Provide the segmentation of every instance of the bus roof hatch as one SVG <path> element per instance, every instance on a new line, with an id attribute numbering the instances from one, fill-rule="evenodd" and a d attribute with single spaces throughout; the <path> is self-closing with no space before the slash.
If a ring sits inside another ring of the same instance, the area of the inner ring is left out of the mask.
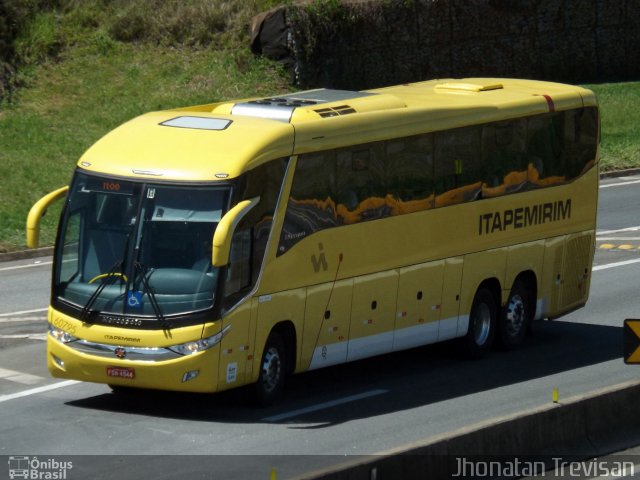
<path id="1" fill-rule="evenodd" d="M 236 103 L 231 110 L 231 115 L 241 115 L 271 119 L 289 122 L 295 109 L 302 107 L 312 107 L 377 95 L 374 93 L 354 91 L 327 89 L 315 89 L 278 96 Z M 355 113 L 355 109 L 346 104 L 328 109 L 324 108 L 314 109 L 320 116 L 331 116 Z"/>
<path id="2" fill-rule="evenodd" d="M 504 88 L 502 84 L 498 83 L 485 84 L 475 83 L 462 83 L 449 82 L 435 85 L 435 90 L 443 90 L 471 92 L 479 92 L 502 89 Z"/>

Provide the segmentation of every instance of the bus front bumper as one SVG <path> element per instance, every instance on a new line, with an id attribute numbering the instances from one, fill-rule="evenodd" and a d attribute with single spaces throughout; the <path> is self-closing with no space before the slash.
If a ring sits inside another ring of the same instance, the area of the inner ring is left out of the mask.
<path id="1" fill-rule="evenodd" d="M 47 366 L 53 377 L 120 386 L 150 389 L 195 392 L 214 392 L 218 388 L 217 370 L 220 348 L 219 344 L 194 354 L 182 355 L 164 349 L 119 347 L 88 342 L 81 343 L 75 342 L 63 343 L 49 334 L 47 338 Z"/>

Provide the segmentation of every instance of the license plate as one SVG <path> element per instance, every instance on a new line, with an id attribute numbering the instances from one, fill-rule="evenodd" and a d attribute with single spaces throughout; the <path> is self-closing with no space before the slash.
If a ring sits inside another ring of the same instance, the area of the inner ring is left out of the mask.
<path id="1" fill-rule="evenodd" d="M 135 379 L 135 369 L 128 367 L 107 367 L 107 376 L 120 378 Z"/>

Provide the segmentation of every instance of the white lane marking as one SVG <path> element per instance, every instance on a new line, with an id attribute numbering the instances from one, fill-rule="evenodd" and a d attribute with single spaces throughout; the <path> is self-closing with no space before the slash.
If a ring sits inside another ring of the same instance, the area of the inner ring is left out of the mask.
<path id="1" fill-rule="evenodd" d="M 632 259 L 634 260 L 630 260 L 612 263 L 603 265 L 595 266 L 592 269 L 592 271 L 596 271 L 623 266 L 640 262 L 640 259 Z"/>
<path id="2" fill-rule="evenodd" d="M 383 394 L 388 392 L 388 390 L 380 389 L 373 390 L 326 402 L 299 409 L 268 417 L 261 419 L 264 421 L 271 422 L 275 422 L 309 413 L 333 407 L 339 405 Z"/>
<path id="3" fill-rule="evenodd" d="M 32 385 L 41 382 L 46 378 L 38 376 L 25 373 L 8 369 L 0 368 L 0 379 L 8 380 L 14 382 L 28 385 Z"/>
<path id="4" fill-rule="evenodd" d="M 633 226 L 635 227 L 630 227 L 619 229 L 610 230 L 602 231 L 598 231 L 596 232 L 596 236 L 609 235 L 611 234 L 625 232 L 638 231 L 640 230 L 640 226 Z"/>
<path id="5" fill-rule="evenodd" d="M 46 386 L 38 387 L 20 392 L 14 393 L 12 394 L 0 395 L 0 403 L 15 399 L 33 395 L 40 393 L 70 386 L 80 383 L 79 381 L 71 380 L 60 382 L 52 384 Z"/>
<path id="6" fill-rule="evenodd" d="M 47 337 L 47 333 L 25 333 L 23 334 L 14 334 L 0 335 L 0 339 L 24 339 L 39 340 L 46 341 Z"/>
<path id="7" fill-rule="evenodd" d="M 3 313 L 0 314 L 0 318 L 4 318 L 9 317 L 16 316 L 33 313 L 39 313 L 48 311 L 48 306 L 47 308 L 43 308 L 27 310 L 19 311 L 15 312 Z"/>
<path id="8" fill-rule="evenodd" d="M 640 240 L 640 237 L 598 237 L 597 240 L 600 241 L 627 241 L 625 240 L 632 241 L 636 241 Z"/>
<path id="9" fill-rule="evenodd" d="M 0 268 L 0 271 L 16 270 L 19 269 L 30 268 L 44 266 L 48 265 L 52 265 L 53 261 L 47 261 L 45 262 L 35 263 L 31 264 L 14 266 L 8 267 L 4 267 Z"/>
<path id="10" fill-rule="evenodd" d="M 611 184 L 600 185 L 600 188 L 605 188 L 621 186 L 625 186 L 627 185 L 640 183 L 640 180 L 632 180 L 630 181 L 623 182 L 619 183 L 615 183 Z"/>
<path id="11" fill-rule="evenodd" d="M 618 177 L 617 178 L 618 180 L 627 182 L 630 181 L 634 181 L 639 179 L 637 174 L 634 175 Z"/>
<path id="12" fill-rule="evenodd" d="M 42 322 L 47 321 L 47 317 L 45 316 L 36 317 L 30 316 L 31 317 L 8 318 L 0 318 L 0 325 L 8 323 L 25 323 L 39 321 L 37 322 Z"/>

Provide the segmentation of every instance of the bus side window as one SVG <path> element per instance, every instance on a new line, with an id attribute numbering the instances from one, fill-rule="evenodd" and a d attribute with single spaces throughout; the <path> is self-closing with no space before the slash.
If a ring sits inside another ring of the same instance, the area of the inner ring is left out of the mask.
<path id="1" fill-rule="evenodd" d="M 564 127 L 564 112 L 555 114 L 529 117 L 527 127 L 527 153 L 529 157 L 529 183 L 534 186 L 548 186 L 566 182 L 565 170 Z"/>
<path id="2" fill-rule="evenodd" d="M 393 215 L 416 212 L 433 208 L 434 195 L 433 190 L 433 134 L 424 134 L 422 135 L 386 141 L 386 154 L 389 167 L 389 172 L 387 176 L 390 180 L 391 187 L 388 194 L 393 196 L 396 200 L 397 205 L 394 205 Z"/>
<path id="3" fill-rule="evenodd" d="M 241 224 L 241 228 L 251 228 L 253 237 L 252 242 L 252 263 L 251 267 L 253 284 L 257 281 L 266 251 L 268 239 L 272 228 L 275 209 L 288 162 L 282 158 L 257 167 L 249 172 L 244 176 L 244 184 L 240 198 L 247 199 L 259 197 L 259 202 L 247 215 Z"/>
<path id="4" fill-rule="evenodd" d="M 364 175 L 369 176 L 370 151 L 366 149 L 360 148 L 359 150 L 343 149 L 337 151 L 335 157 L 335 169 L 336 173 L 332 178 L 334 181 L 331 189 L 333 198 L 335 200 L 337 217 L 340 224 L 352 224 L 359 222 L 359 206 L 364 199 L 362 196 L 363 192 L 361 187 L 371 183 L 366 180 L 362 182 L 357 180 Z"/>
<path id="5" fill-rule="evenodd" d="M 573 141 L 570 145 L 568 158 L 567 160 L 568 178 L 571 179 L 578 177 L 594 165 L 597 151 L 597 139 L 598 131 L 597 110 L 594 108 L 585 108 L 567 112 L 567 117 L 570 117 L 572 121 Z"/>
<path id="6" fill-rule="evenodd" d="M 475 126 L 439 132 L 435 135 L 435 166 L 436 192 L 436 207 L 440 207 L 475 200 L 481 197 L 482 180 L 486 170 L 481 157 L 481 130 L 480 126 Z"/>
<path id="7" fill-rule="evenodd" d="M 340 224 L 347 225 L 382 218 L 389 215 L 385 203 L 386 192 L 385 179 L 386 165 L 382 143 L 378 142 L 336 151 L 336 183 L 335 188 L 336 210 Z"/>
<path id="8" fill-rule="evenodd" d="M 514 192 L 525 186 L 527 178 L 527 166 L 526 157 L 524 153 L 526 141 L 526 121 L 519 119 L 499 122 L 484 125 L 482 129 L 482 149 L 483 163 L 487 169 L 483 179 L 482 194 L 483 198 L 489 198 Z"/>
<path id="9" fill-rule="evenodd" d="M 246 229 L 235 232 L 233 238 L 231 247 L 224 292 L 226 296 L 234 294 L 251 284 L 251 264 L 252 234 L 251 229 Z"/>
<path id="10" fill-rule="evenodd" d="M 339 225 L 336 204 L 337 190 L 342 186 L 337 184 L 337 177 L 344 172 L 338 171 L 335 150 L 300 155 L 298 158 L 278 248 L 278 255 L 285 253 L 299 241 L 316 232 L 327 228 L 331 228 Z M 351 202 L 358 200 L 351 197 Z"/>

